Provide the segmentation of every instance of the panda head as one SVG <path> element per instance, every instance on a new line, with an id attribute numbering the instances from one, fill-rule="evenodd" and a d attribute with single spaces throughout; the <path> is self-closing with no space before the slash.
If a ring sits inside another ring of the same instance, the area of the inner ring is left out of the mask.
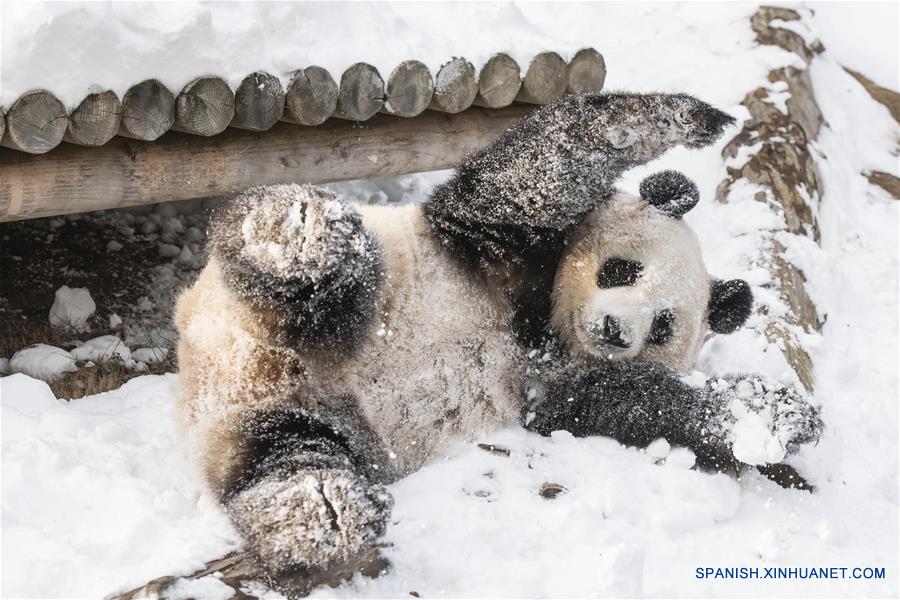
<path id="1" fill-rule="evenodd" d="M 608 360 L 630 359 L 661 364 L 678 371 L 691 369 L 708 333 L 731 333 L 743 325 L 751 312 L 753 300 L 749 285 L 743 280 L 722 281 L 707 274 L 695 232 L 680 218 L 699 200 L 699 193 L 693 182 L 679 172 L 666 171 L 646 178 L 640 186 L 641 198 L 619 192 L 587 215 L 570 237 L 554 284 L 552 325 L 574 354 Z"/>

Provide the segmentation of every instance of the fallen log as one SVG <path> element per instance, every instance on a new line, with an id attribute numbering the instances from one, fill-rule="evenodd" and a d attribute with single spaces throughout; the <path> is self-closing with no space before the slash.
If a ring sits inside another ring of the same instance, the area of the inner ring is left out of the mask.
<path id="1" fill-rule="evenodd" d="M 782 111 L 770 97 L 770 87 L 760 87 L 748 93 L 742 102 L 750 114 L 740 133 L 725 146 L 722 155 L 731 160 L 741 155 L 750 157 L 743 165 L 728 168 L 728 175 L 719 185 L 716 196 L 719 202 L 730 202 L 729 195 L 735 183 L 743 179 L 763 189 L 755 194 L 755 200 L 766 203 L 783 216 L 783 226 L 765 232 L 765 243 L 757 259 L 771 275 L 767 287 L 774 290 L 788 309 L 784 315 L 765 319 L 764 333 L 769 342 L 778 347 L 806 390 L 812 392 L 814 385 L 814 370 L 810 356 L 800 340 L 800 332 L 816 332 L 821 325 L 817 310 L 805 289 L 804 273 L 785 256 L 785 246 L 777 237 L 785 233 L 819 241 L 819 229 L 814 210 L 821 197 L 821 178 L 809 146 L 817 137 L 823 122 L 813 91 L 807 70 L 788 67 L 770 71 L 768 81 L 787 87 L 786 111 Z M 787 9 L 762 6 L 750 21 L 760 44 L 775 44 L 794 52 L 808 63 L 817 52 L 806 46 L 799 34 L 771 25 L 775 19 L 788 21 L 800 19 L 799 14 Z M 766 317 L 769 307 L 760 304 L 757 312 Z"/>

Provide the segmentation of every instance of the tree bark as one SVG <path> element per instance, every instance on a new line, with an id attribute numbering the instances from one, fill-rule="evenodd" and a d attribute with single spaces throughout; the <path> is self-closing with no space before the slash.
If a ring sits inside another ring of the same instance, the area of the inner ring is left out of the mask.
<path id="1" fill-rule="evenodd" d="M 819 242 L 819 229 L 814 210 L 821 198 L 821 178 L 809 145 L 816 139 L 823 122 L 806 69 L 787 67 L 769 72 L 770 83 L 783 82 L 789 94 L 784 113 L 769 98 L 770 89 L 761 87 L 748 93 L 742 102 L 751 115 L 740 133 L 725 146 L 723 156 L 733 158 L 742 153 L 749 153 L 750 159 L 738 168 L 729 168 L 727 178 L 721 182 L 717 191 L 717 200 L 728 203 L 730 190 L 737 181 L 746 180 L 764 189 L 755 195 L 755 200 L 766 203 L 783 216 L 783 226 L 767 232 L 765 247 L 758 258 L 770 273 L 771 283 L 767 286 L 775 289 L 789 311 L 783 316 L 769 318 L 764 328 L 767 340 L 779 348 L 805 388 L 811 392 L 814 386 L 814 370 L 809 354 L 800 341 L 799 332 L 816 332 L 821 325 L 816 308 L 806 291 L 804 273 L 785 256 L 785 248 L 778 236 L 784 234 L 805 236 Z M 760 44 L 774 44 L 797 54 L 808 63 L 816 55 L 816 50 L 806 46 L 799 34 L 770 25 L 776 19 L 790 21 L 800 19 L 799 14 L 787 9 L 762 6 L 750 21 Z M 757 311 L 765 316 L 769 308 L 761 305 Z"/>

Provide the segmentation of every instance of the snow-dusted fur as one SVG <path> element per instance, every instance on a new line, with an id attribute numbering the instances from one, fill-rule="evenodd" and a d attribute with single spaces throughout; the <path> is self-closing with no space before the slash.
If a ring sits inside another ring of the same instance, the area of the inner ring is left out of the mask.
<path id="1" fill-rule="evenodd" d="M 716 282 L 706 273 L 692 232 L 677 218 L 696 201 L 696 188 L 681 174 L 667 173 L 648 181 L 646 200 L 619 193 L 610 186 L 623 169 L 651 160 L 673 145 L 701 146 L 717 138 L 729 117 L 686 95 L 571 96 L 541 110 L 460 166 L 457 174 L 424 204 L 398 207 L 352 206 L 330 192 L 308 186 L 287 185 L 252 189 L 229 202 L 212 220 L 210 264 L 178 303 L 179 361 L 182 374 L 182 413 L 210 484 L 259 559 L 284 590 L 304 591 L 291 585 L 305 573 L 345 563 L 372 546 L 385 527 L 392 502 L 381 486 L 417 469 L 453 440 L 468 439 L 523 419 L 539 433 L 580 421 L 572 415 L 591 416 L 575 429 L 579 435 L 606 434 L 628 443 L 664 434 L 694 449 L 713 466 L 735 463 L 720 403 L 710 402 L 712 389 L 686 387 L 672 370 L 690 367 L 705 333 L 744 323 L 752 300 L 744 282 Z M 542 373 L 529 364 L 536 331 L 548 345 L 560 336 L 565 346 Z M 544 393 L 526 408 L 526 388 L 534 377 L 547 379 Z M 660 410 L 660 406 L 695 407 L 690 411 Z M 554 328 L 549 325 L 555 298 Z"/>

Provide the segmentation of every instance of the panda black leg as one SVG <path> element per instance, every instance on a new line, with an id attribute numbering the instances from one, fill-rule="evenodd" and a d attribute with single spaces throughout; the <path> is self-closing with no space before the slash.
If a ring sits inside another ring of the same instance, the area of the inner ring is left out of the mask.
<path id="1" fill-rule="evenodd" d="M 381 274 L 381 254 L 378 245 L 364 227 L 360 216 L 353 207 L 329 191 L 309 186 L 281 185 L 251 189 L 231 200 L 214 215 L 211 224 L 211 254 L 220 264 L 226 284 L 261 315 L 264 322 L 271 323 L 278 340 L 304 350 L 334 349 L 350 347 L 365 334 L 373 319 Z"/>
<path id="2" fill-rule="evenodd" d="M 223 505 L 249 548 L 257 558 L 275 587 L 290 597 L 303 596 L 320 583 L 332 583 L 358 572 L 374 575 L 387 565 L 379 555 L 377 542 L 385 530 L 393 500 L 381 484 L 373 483 L 371 461 L 375 454 L 361 441 L 365 436 L 342 425 L 326 424 L 294 408 L 259 412 L 242 423 L 238 430 L 240 457 L 231 472 L 236 475 L 221 483 Z"/>
<path id="3" fill-rule="evenodd" d="M 817 441 L 822 432 L 822 424 L 815 409 L 791 389 L 763 385 L 758 378 L 734 378 L 716 380 L 701 388 L 692 387 L 682 382 L 675 373 L 658 366 L 640 363 L 623 363 L 585 372 L 567 373 L 548 385 L 546 397 L 526 421 L 526 428 L 548 436 L 553 430 L 566 430 L 577 436 L 602 435 L 611 437 L 625 444 L 643 447 L 661 436 L 672 444 L 687 447 L 694 451 L 700 466 L 738 475 L 745 466 L 734 455 L 730 433 L 735 420 L 733 401 L 738 400 L 757 412 L 765 412 L 774 434 L 787 453 L 794 452 L 800 444 Z M 763 465 L 764 474 L 771 472 L 776 475 L 785 471 L 778 465 Z"/>

